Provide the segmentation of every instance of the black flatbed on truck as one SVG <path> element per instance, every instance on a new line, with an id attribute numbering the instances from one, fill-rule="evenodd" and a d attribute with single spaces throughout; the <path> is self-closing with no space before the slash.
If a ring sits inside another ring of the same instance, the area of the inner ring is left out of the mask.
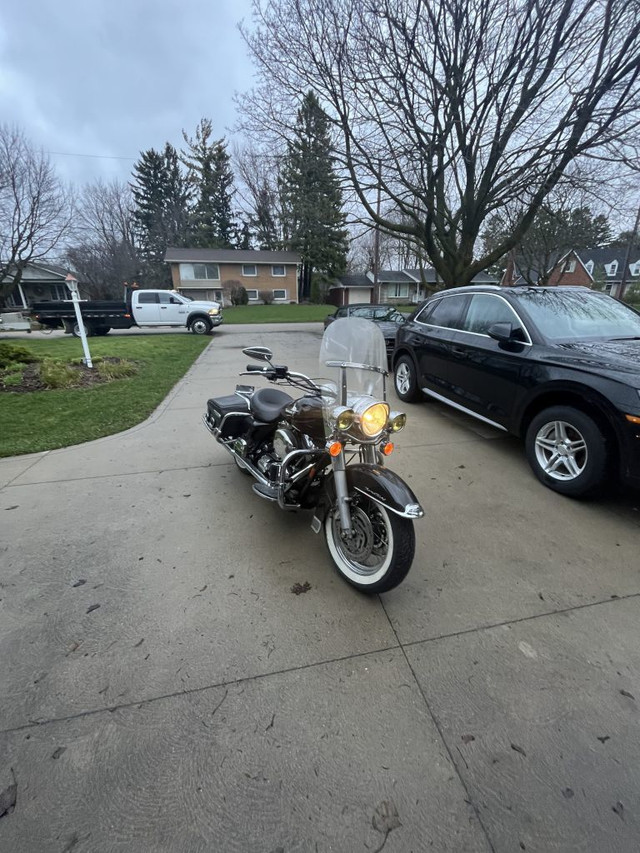
<path id="1" fill-rule="evenodd" d="M 79 303 L 81 313 L 88 335 L 99 335 L 106 334 L 111 328 L 129 328 L 136 325 L 127 302 L 101 300 L 83 301 Z M 66 331 L 73 332 L 76 325 L 75 311 L 72 302 L 57 302 L 52 301 L 34 303 L 30 310 L 31 316 L 43 325 L 52 328 L 65 328 Z"/>

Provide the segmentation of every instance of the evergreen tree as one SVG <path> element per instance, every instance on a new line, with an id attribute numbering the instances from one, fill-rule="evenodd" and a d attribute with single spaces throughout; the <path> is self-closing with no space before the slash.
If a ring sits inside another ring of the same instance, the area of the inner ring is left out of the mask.
<path id="1" fill-rule="evenodd" d="M 294 141 L 288 143 L 282 170 L 281 186 L 285 232 L 288 247 L 302 255 L 302 277 L 300 295 L 302 299 L 310 299 L 312 274 L 316 273 L 328 278 L 341 274 L 346 267 L 347 235 L 342 207 L 342 194 L 335 166 L 327 117 L 313 93 L 309 92 L 304 98 L 297 116 Z"/>
<path id="2" fill-rule="evenodd" d="M 189 150 L 182 152 L 182 161 L 188 170 L 188 178 L 195 200 L 191 220 L 191 246 L 204 248 L 232 248 L 236 240 L 236 228 L 232 208 L 233 184 L 234 178 L 230 165 L 230 157 L 226 149 L 224 138 L 212 140 L 212 124 L 210 120 L 203 118 L 197 127 L 195 137 L 191 139 L 183 130 L 183 136 Z"/>
<path id="3" fill-rule="evenodd" d="M 186 244 L 189 209 L 189 189 L 181 172 L 177 152 L 173 146 L 166 142 L 164 152 L 158 152 L 153 149 L 142 152 L 140 160 L 134 165 L 134 181 L 131 185 L 135 203 L 134 216 L 139 243 L 142 264 L 141 277 L 146 285 L 169 286 L 171 282 L 170 271 L 163 261 L 167 246 L 181 246 Z"/>

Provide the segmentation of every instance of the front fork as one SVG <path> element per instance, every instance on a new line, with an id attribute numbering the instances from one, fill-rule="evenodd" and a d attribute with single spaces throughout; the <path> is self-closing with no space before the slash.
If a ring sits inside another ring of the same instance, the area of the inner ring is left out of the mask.
<path id="1" fill-rule="evenodd" d="M 350 502 L 346 472 L 346 466 L 344 454 L 343 452 L 332 458 L 332 462 L 337 504 L 341 526 L 344 535 L 348 536 L 352 536 L 352 529 L 350 509 Z M 376 462 L 376 451 L 374 446 L 370 445 L 364 445 L 360 447 L 362 462 L 373 464 Z"/>

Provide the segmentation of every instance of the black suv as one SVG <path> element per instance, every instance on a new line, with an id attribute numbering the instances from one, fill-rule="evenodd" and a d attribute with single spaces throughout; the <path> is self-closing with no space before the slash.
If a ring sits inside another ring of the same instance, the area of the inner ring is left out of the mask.
<path id="1" fill-rule="evenodd" d="M 522 287 L 472 286 L 440 292 L 423 303 L 398 330 L 393 359 L 396 392 L 403 401 L 418 401 L 422 392 L 505 431 L 524 437 L 528 461 L 537 477 L 550 488 L 567 496 L 589 496 L 599 491 L 610 474 L 618 473 L 622 479 L 640 488 L 640 313 L 608 296 L 580 287 Z"/>

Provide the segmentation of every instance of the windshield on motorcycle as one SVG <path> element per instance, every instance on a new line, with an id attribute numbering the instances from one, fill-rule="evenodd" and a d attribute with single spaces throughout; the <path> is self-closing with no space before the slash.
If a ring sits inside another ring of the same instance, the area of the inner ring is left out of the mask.
<path id="1" fill-rule="evenodd" d="M 371 396 L 381 401 L 385 399 L 385 375 L 387 368 L 387 357 L 385 341 L 382 333 L 375 323 L 361 318 L 350 317 L 336 320 L 327 327 L 323 337 L 320 352 L 320 370 L 325 391 L 324 396 L 327 404 L 350 405 L 350 400 L 343 400 L 345 390 L 343 386 L 343 376 L 346 381 L 346 393 L 349 398 L 365 395 Z M 344 369 L 336 365 L 345 365 Z"/>

